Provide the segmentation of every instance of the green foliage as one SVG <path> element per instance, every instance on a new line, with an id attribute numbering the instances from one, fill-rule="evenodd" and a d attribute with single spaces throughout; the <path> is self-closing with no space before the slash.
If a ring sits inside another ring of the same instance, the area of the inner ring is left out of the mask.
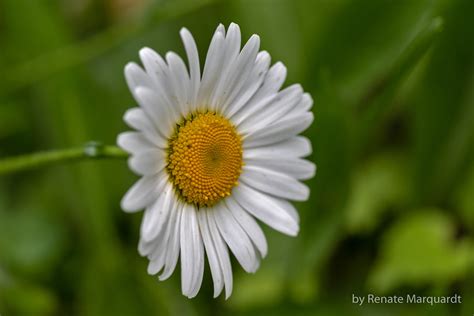
<path id="1" fill-rule="evenodd" d="M 403 209 L 409 203 L 412 190 L 410 186 L 410 171 L 407 163 L 407 159 L 401 155 L 396 153 L 384 153 L 360 167 L 353 179 L 346 212 L 348 217 L 347 224 L 349 231 L 353 233 L 366 233 L 371 231 L 378 226 L 386 211 Z"/>
<path id="2" fill-rule="evenodd" d="M 250 309 L 256 307 L 277 305 L 276 304 L 283 299 L 284 291 L 284 277 L 278 269 L 267 268 L 258 273 L 255 275 L 248 274 L 239 276 L 235 285 L 235 295 L 229 303 L 231 307 L 242 309 Z"/>
<path id="3" fill-rule="evenodd" d="M 465 225 L 472 229 L 474 226 L 474 163 L 470 168 L 462 182 L 460 183 L 458 188 L 454 195 L 455 203 L 457 207 L 460 211 L 460 215 L 463 217 Z"/>
<path id="4" fill-rule="evenodd" d="M 2 231 L 2 239 L 0 239 L 0 257 L 3 263 L 11 267 L 15 270 L 30 274 L 37 275 L 43 272 L 48 271 L 50 266 L 57 260 L 58 255 L 62 250 L 64 242 L 64 231 L 58 224 L 45 217 L 45 209 L 38 209 L 30 211 L 23 211 L 19 210 L 15 213 L 7 215 L 5 212 L 0 213 L 0 231 Z"/>
<path id="5" fill-rule="evenodd" d="M 386 293 L 404 285 L 419 287 L 425 285 L 445 286 L 453 281 L 463 279 L 474 259 L 472 253 L 474 245 L 472 240 L 465 238 L 458 241 L 454 240 L 454 226 L 447 215 L 436 209 L 426 209 L 411 212 L 414 214 L 404 217 L 384 234 L 381 244 L 381 253 L 380 253 L 369 280 L 370 287 L 381 293 Z"/>
<path id="6" fill-rule="evenodd" d="M 245 39 L 255 32 L 261 36 L 262 48 L 270 52 L 273 62 L 280 60 L 288 67 L 288 84 L 299 82 L 314 98 L 315 123 L 306 133 L 313 143 L 313 155 L 308 158 L 318 164 L 318 175 L 307 182 L 311 189 L 310 201 L 297 205 L 301 218 L 301 232 L 297 238 L 289 238 L 265 228 L 270 252 L 255 275 L 244 274 L 234 260 L 235 290 L 230 300 L 213 299 L 210 273 L 206 270 L 202 291 L 194 301 L 181 296 L 179 273 L 163 283 L 146 274 L 146 262 L 136 251 L 140 215 L 122 214 L 118 201 L 135 179 L 123 161 L 85 162 L 0 177 L 0 315 L 216 315 L 221 314 L 284 315 L 471 315 L 474 308 L 473 267 L 474 199 L 474 2 L 470 0 L 315 0 L 183 0 L 137 1 L 103 0 L 51 1 L 1 0 L 0 11 L 0 157 L 54 148 L 79 146 L 92 139 L 112 145 L 118 133 L 126 129 L 122 121 L 123 112 L 134 103 L 123 78 L 123 66 L 130 60 L 138 61 L 138 49 L 147 45 L 162 54 L 169 50 L 184 53 L 177 31 L 185 25 L 196 37 L 202 62 L 217 23 L 239 22 Z M 430 309 L 415 305 L 356 307 L 350 303 L 351 293 L 375 290 L 381 293 L 462 294 L 463 307 L 445 306 Z"/>

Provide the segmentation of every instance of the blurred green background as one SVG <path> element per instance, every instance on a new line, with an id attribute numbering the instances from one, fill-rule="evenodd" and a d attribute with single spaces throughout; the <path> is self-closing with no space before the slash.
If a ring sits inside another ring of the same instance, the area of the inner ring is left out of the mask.
<path id="1" fill-rule="evenodd" d="M 287 85 L 298 82 L 314 97 L 315 124 L 305 133 L 313 142 L 314 154 L 309 158 L 318 164 L 317 176 L 307 183 L 312 187 L 310 202 L 297 204 L 301 217 L 301 232 L 297 238 L 290 238 L 265 228 L 270 250 L 256 275 L 247 275 L 234 260 L 235 287 L 230 300 L 212 299 L 212 281 L 207 267 L 199 296 L 191 301 L 181 295 L 179 271 L 169 281 L 160 282 L 146 273 L 147 260 L 136 253 L 141 214 L 131 215 L 120 211 L 119 200 L 136 178 L 128 169 L 125 161 L 86 161 L 0 177 L 0 315 L 315 315 L 473 315 L 474 307 L 474 0 L 336 0 L 302 1 L 286 0 L 194 1 L 110 0 L 0 0 L 0 157 L 48 149 L 78 146 L 91 139 L 113 144 L 118 133 L 127 129 L 121 118 L 125 110 L 135 104 L 123 78 L 123 67 L 129 60 L 138 61 L 138 49 L 147 45 L 162 54 L 171 49 L 185 56 L 178 32 L 183 25 L 191 30 L 198 44 L 202 61 L 217 23 L 239 22 L 245 39 L 255 32 L 261 36 L 263 49 L 288 66 Z M 351 303 L 352 294 L 361 296 L 371 292 L 382 295 L 462 295 L 462 305 L 365 305 L 360 307 Z"/>

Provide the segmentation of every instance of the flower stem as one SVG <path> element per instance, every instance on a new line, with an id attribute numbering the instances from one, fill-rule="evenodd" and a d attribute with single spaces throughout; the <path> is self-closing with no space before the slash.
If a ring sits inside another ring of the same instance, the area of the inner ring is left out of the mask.
<path id="1" fill-rule="evenodd" d="M 101 143 L 93 141 L 85 144 L 84 146 L 80 147 L 40 152 L 13 157 L 2 159 L 0 159 L 0 175 L 12 173 L 29 169 L 32 169 L 63 162 L 70 161 L 76 161 L 88 159 L 102 159 L 109 158 L 122 159 L 128 157 L 128 154 L 116 146 L 104 145 Z"/>

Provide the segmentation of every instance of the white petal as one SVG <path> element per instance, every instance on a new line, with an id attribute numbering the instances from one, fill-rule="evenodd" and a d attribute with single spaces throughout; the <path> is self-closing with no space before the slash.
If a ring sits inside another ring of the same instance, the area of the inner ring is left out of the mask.
<path id="1" fill-rule="evenodd" d="M 140 151 L 139 153 L 135 153 L 128 161 L 131 169 L 138 174 L 143 175 L 153 175 L 163 170 L 166 165 L 165 151 L 158 149 L 150 149 L 145 151 Z"/>
<path id="2" fill-rule="evenodd" d="M 231 196 L 226 198 L 225 202 L 228 208 L 231 212 L 234 217 L 245 231 L 259 251 L 262 257 L 266 256 L 268 249 L 266 239 L 262 230 L 258 224 L 253 217 L 248 214 Z"/>
<path id="3" fill-rule="evenodd" d="M 165 262 L 168 249 L 168 245 L 170 237 L 173 232 L 171 228 L 170 221 L 174 213 L 174 209 L 171 209 L 165 223 L 164 221 L 163 225 L 166 226 L 161 228 L 158 234 L 152 241 L 148 241 L 143 238 L 140 239 L 139 246 L 139 251 L 142 256 L 147 256 L 150 261 L 149 262 L 147 270 L 148 274 L 152 275 L 156 274 L 164 268 Z M 142 222 L 142 228 L 144 223 L 145 217 Z"/>
<path id="4" fill-rule="evenodd" d="M 216 29 L 215 34 L 219 33 L 224 36 L 225 36 L 226 32 L 224 25 L 221 22 Z"/>
<path id="5" fill-rule="evenodd" d="M 273 201 L 279 206 L 281 210 L 288 214 L 298 225 L 300 221 L 299 215 L 294 205 L 286 200 L 278 198 L 274 198 Z"/>
<path id="6" fill-rule="evenodd" d="M 177 211 L 176 211 L 178 206 L 175 199 L 173 199 L 170 204 L 169 214 L 167 220 L 164 224 L 165 227 L 161 227 L 158 234 L 151 240 L 146 240 L 141 237 L 139 241 L 138 250 L 141 256 L 146 256 L 150 260 L 149 269 L 149 274 L 156 274 L 162 269 L 165 264 L 169 240 L 171 237 L 172 232 L 174 232 L 173 221 L 173 217 Z M 140 232 L 142 237 L 145 221 L 145 219 L 143 217 Z"/>
<path id="7" fill-rule="evenodd" d="M 286 67 L 280 62 L 278 62 L 270 68 L 266 74 L 261 87 L 257 91 L 242 109 L 233 117 L 233 121 L 238 125 L 244 120 L 260 110 L 263 107 L 269 102 L 261 102 L 267 100 L 265 101 L 271 100 L 274 98 L 281 87 L 286 77 Z"/>
<path id="8" fill-rule="evenodd" d="M 138 247 L 138 251 L 140 255 L 146 257 L 151 260 L 152 255 L 154 254 L 157 247 L 161 247 L 162 245 L 163 238 L 159 238 L 161 239 L 156 239 L 152 241 L 145 241 L 144 239 L 140 239 L 139 242 Z M 165 231 L 161 231 L 163 232 L 158 236 L 160 237 L 165 234 Z"/>
<path id="9" fill-rule="evenodd" d="M 288 87 L 278 93 L 276 97 L 257 113 L 254 114 L 239 125 L 239 132 L 244 135 L 248 133 L 262 129 L 280 119 L 288 113 L 301 101 L 303 90 L 299 84 L 295 84 Z"/>
<path id="10" fill-rule="evenodd" d="M 156 238 L 164 228 L 169 218 L 173 205 L 173 194 L 174 194 L 172 185 L 170 183 L 166 183 L 156 202 L 145 211 L 142 221 L 141 230 L 141 237 L 145 241 L 151 241 Z"/>
<path id="11" fill-rule="evenodd" d="M 204 270 L 204 247 L 202 242 L 202 238 L 199 232 L 199 241 L 198 248 L 199 256 L 197 260 L 196 265 L 197 274 L 193 280 L 192 290 L 191 291 L 188 297 L 191 298 L 195 297 L 198 293 L 201 287 L 203 278 Z"/>
<path id="12" fill-rule="evenodd" d="M 299 228 L 298 222 L 291 216 L 287 212 L 280 203 L 276 202 L 276 199 L 260 192 L 248 186 L 243 183 L 239 183 L 239 185 L 233 189 L 233 195 L 237 202 L 248 212 L 260 220 L 276 230 L 291 236 L 295 236 L 298 234 Z"/>
<path id="13" fill-rule="evenodd" d="M 166 222 L 162 224 L 167 227 L 161 227 L 160 231 L 153 240 L 147 241 L 143 238 L 140 239 L 139 247 L 139 251 L 142 256 L 146 255 L 150 261 L 148 267 L 147 271 L 151 276 L 156 274 L 165 267 L 165 272 L 167 268 L 166 266 L 169 259 L 170 251 L 172 250 L 169 245 L 171 240 L 176 233 L 175 220 L 176 220 L 177 208 L 176 200 L 173 199 L 170 204 L 170 207 Z M 144 218 L 141 225 L 143 225 Z M 179 226 L 178 231 L 179 233 Z"/>
<path id="14" fill-rule="evenodd" d="M 266 75 L 261 88 L 258 91 L 252 99 L 251 102 L 257 102 L 262 99 L 270 95 L 277 93 L 281 88 L 286 78 L 287 74 L 287 70 L 284 64 L 280 62 L 276 62 L 269 70 Z"/>
<path id="15" fill-rule="evenodd" d="M 149 86 L 149 88 L 156 88 L 160 90 L 165 90 L 170 87 L 166 81 L 168 79 L 169 73 L 166 63 L 163 59 L 157 52 L 152 49 L 148 47 L 144 47 L 139 51 L 139 55 L 145 69 L 146 73 L 151 80 L 152 78 L 153 86 Z"/>
<path id="16" fill-rule="evenodd" d="M 199 225 L 208 260 L 211 273 L 214 283 L 214 299 L 222 292 L 224 285 L 223 275 L 218 256 L 217 251 L 216 251 L 208 223 L 207 215 L 208 209 L 200 209 L 198 212 Z"/>
<path id="17" fill-rule="evenodd" d="M 140 132 L 123 132 L 118 135 L 117 140 L 117 145 L 121 147 L 124 150 L 132 154 L 138 153 L 149 150 L 158 148 L 153 144 Z"/>
<path id="18" fill-rule="evenodd" d="M 246 84 L 242 90 L 231 103 L 228 107 L 225 112 L 226 117 L 232 118 L 232 116 L 236 113 L 245 105 L 261 86 L 269 67 L 271 59 L 270 55 L 266 51 L 262 51 L 258 53 L 251 75 L 246 81 Z"/>
<path id="19" fill-rule="evenodd" d="M 132 108 L 127 110 L 124 116 L 124 121 L 131 127 L 143 133 L 147 140 L 151 143 L 156 147 L 164 148 L 165 143 L 163 142 L 162 138 L 159 134 L 158 130 L 156 129 L 155 125 L 150 119 L 143 109 L 139 108 Z"/>
<path id="20" fill-rule="evenodd" d="M 316 170 L 316 165 L 309 161 L 303 159 L 290 157 L 291 158 L 286 158 L 283 154 L 282 156 L 264 157 L 259 157 L 244 159 L 245 166 L 254 166 L 271 170 L 277 172 L 283 173 L 289 175 L 289 176 L 299 180 L 306 180 L 314 177 Z"/>
<path id="21" fill-rule="evenodd" d="M 240 29 L 238 25 L 232 22 L 228 30 L 227 35 L 224 41 L 224 53 L 223 60 L 221 64 L 222 68 L 218 70 L 218 76 L 215 87 L 211 95 L 209 102 L 209 106 L 211 110 L 216 111 L 222 103 L 222 95 L 226 90 L 227 86 L 226 79 L 229 75 L 229 72 L 232 66 L 240 51 L 241 39 Z"/>
<path id="22" fill-rule="evenodd" d="M 163 230 L 154 241 L 146 241 L 140 238 L 138 246 L 138 251 L 141 256 L 146 257 L 151 261 L 157 260 L 159 256 L 164 253 L 158 251 L 157 249 L 160 248 L 164 249 L 166 242 L 162 237 L 166 235 L 166 230 Z M 155 274 L 161 269 L 162 265 L 161 266 L 157 268 L 156 272 L 147 272 L 150 274 Z M 164 258 L 160 258 L 162 259 L 162 264 L 164 263 Z M 150 270 L 152 268 L 149 266 Z"/>
<path id="23" fill-rule="evenodd" d="M 195 104 L 197 100 L 197 94 L 199 90 L 200 80 L 200 70 L 199 57 L 197 47 L 193 37 L 189 31 L 185 28 L 182 28 L 180 32 L 181 37 L 184 44 L 189 63 L 190 81 L 190 96 L 189 101 L 191 104 Z"/>
<path id="24" fill-rule="evenodd" d="M 313 104 L 313 100 L 310 94 L 308 93 L 303 93 L 298 103 L 293 107 L 290 109 L 292 110 L 287 113 L 288 116 L 298 116 L 302 115 L 307 112 L 310 111 Z M 279 118 L 281 119 L 285 118 L 283 116 Z M 267 110 L 269 109 L 264 109 Z"/>
<path id="25" fill-rule="evenodd" d="M 126 65 L 124 70 L 126 81 L 131 92 L 134 93 L 135 89 L 139 87 L 145 87 L 152 88 L 152 81 L 145 71 L 139 66 L 135 63 L 131 62 Z"/>
<path id="26" fill-rule="evenodd" d="M 160 257 L 155 259 L 156 260 L 150 261 L 149 262 L 147 268 L 147 273 L 150 275 L 154 275 L 158 273 L 162 268 L 164 263 L 164 256 Z"/>
<path id="27" fill-rule="evenodd" d="M 130 127 L 140 131 L 151 130 L 149 131 L 155 134 L 156 134 L 156 130 L 154 126 L 145 113 L 142 109 L 137 107 L 138 108 L 132 108 L 127 110 L 124 115 L 124 120 L 127 124 Z"/>
<path id="28" fill-rule="evenodd" d="M 224 279 L 226 298 L 229 298 L 232 293 L 233 285 L 233 277 L 231 263 L 227 247 L 218 229 L 214 216 L 214 212 L 210 209 L 207 213 L 207 216 L 210 234 L 213 241 L 222 271 Z"/>
<path id="29" fill-rule="evenodd" d="M 227 77 L 223 80 L 222 85 L 223 91 L 217 96 L 220 100 L 220 105 L 221 103 L 220 111 L 225 112 L 227 108 L 237 96 L 243 94 L 242 90 L 246 85 L 254 67 L 260 43 L 260 38 L 256 35 L 252 35 L 238 56 L 228 70 Z"/>
<path id="30" fill-rule="evenodd" d="M 227 67 L 231 65 L 229 64 L 234 60 L 232 59 L 236 58 L 239 53 L 241 45 L 241 35 L 240 28 L 237 24 L 233 23 L 232 22 L 229 26 L 226 36 L 225 41 L 225 54 L 226 60 L 228 63 Z"/>
<path id="31" fill-rule="evenodd" d="M 147 73 L 154 83 L 152 89 L 155 94 L 159 95 L 162 105 L 165 105 L 175 117 L 181 115 L 177 104 L 173 100 L 173 91 L 171 82 L 170 71 L 167 64 L 160 55 L 153 50 L 147 47 L 145 47 L 140 50 L 140 57 L 145 67 Z"/>
<path id="32" fill-rule="evenodd" d="M 256 147 L 276 143 L 287 139 L 295 136 L 309 127 L 315 118 L 311 112 L 308 112 L 304 114 L 299 116 L 286 118 L 268 126 L 261 130 L 254 132 L 244 139 L 244 147 Z"/>
<path id="33" fill-rule="evenodd" d="M 225 53 L 224 44 L 225 46 L 225 31 L 221 24 L 216 31 L 211 41 L 206 58 L 202 79 L 199 91 L 197 104 L 203 106 L 209 104 L 209 102 L 212 92 L 217 84 L 218 79 L 220 74 Z"/>
<path id="34" fill-rule="evenodd" d="M 153 203 L 157 197 L 166 180 L 164 176 L 159 174 L 160 175 L 147 176 L 140 178 L 128 191 L 122 199 L 121 204 L 122 209 L 127 212 L 135 212 L 145 208 Z"/>
<path id="35" fill-rule="evenodd" d="M 169 66 L 172 88 L 174 92 L 172 101 L 177 103 L 180 110 L 181 115 L 184 117 L 188 115 L 191 109 L 189 101 L 190 79 L 185 65 L 182 59 L 176 53 L 172 52 L 168 52 L 166 55 L 166 59 Z"/>
<path id="36" fill-rule="evenodd" d="M 304 93 L 302 98 L 301 102 L 298 107 L 302 112 L 308 111 L 312 108 L 313 102 L 313 100 L 310 94 L 308 93 Z"/>
<path id="37" fill-rule="evenodd" d="M 273 102 L 279 94 L 275 93 L 259 100 L 259 102 L 253 103 L 248 102 L 237 114 L 232 117 L 232 121 L 237 128 L 239 133 L 242 133 L 241 129 L 241 125 L 245 122 L 252 118 L 255 114 L 259 112 Z"/>
<path id="38" fill-rule="evenodd" d="M 277 172 L 267 169 L 254 166 L 244 166 L 243 171 L 239 179 L 239 180 L 256 189 L 274 196 L 291 200 L 300 201 L 306 201 L 309 196 L 309 188 L 305 185 L 291 177 L 279 172 Z"/>
<path id="39" fill-rule="evenodd" d="M 185 205 L 183 209 L 181 218 L 180 239 L 181 261 L 181 279 L 182 293 L 187 296 L 191 290 L 192 285 L 194 262 L 194 255 L 192 229 L 193 225 L 192 221 L 194 217 L 194 212 L 189 210 Z"/>
<path id="40" fill-rule="evenodd" d="M 311 154 L 312 148 L 310 141 L 306 137 L 300 136 L 296 136 L 286 140 L 277 143 L 265 146 L 260 147 L 250 148 L 246 147 L 244 141 L 244 149 L 243 154 L 244 160 L 253 159 L 265 159 L 269 159 L 277 157 L 284 157 L 293 158 L 305 157 Z"/>
<path id="41" fill-rule="evenodd" d="M 312 116 L 314 119 L 314 114 L 310 111 L 301 111 L 293 110 L 286 115 L 275 122 L 276 123 L 278 123 L 285 120 L 300 120 L 304 117 Z"/>
<path id="42" fill-rule="evenodd" d="M 223 202 L 213 207 L 213 215 L 220 233 L 238 261 L 246 272 L 253 273 L 258 269 L 259 263 L 259 259 L 251 242 L 248 236 L 235 219 L 232 214 L 227 208 Z"/>
<path id="43" fill-rule="evenodd" d="M 173 132 L 173 128 L 176 123 L 175 119 L 164 102 L 160 97 L 160 95 L 147 88 L 143 88 L 139 87 L 135 91 L 139 104 L 150 117 L 154 123 L 155 127 L 159 132 L 160 138 L 159 142 L 162 143 L 167 144 L 167 140 Z"/>
<path id="44" fill-rule="evenodd" d="M 162 274 L 159 277 L 160 282 L 170 277 L 175 269 L 178 260 L 180 249 L 180 227 L 183 208 L 184 207 L 176 198 L 173 202 L 175 206 L 172 211 L 172 213 L 168 224 L 170 227 L 170 235 L 167 247 L 165 263 L 165 267 Z"/>
<path id="45" fill-rule="evenodd" d="M 204 260 L 203 247 L 197 219 L 196 211 L 193 205 L 186 204 L 182 212 L 180 237 L 181 249 L 181 274 L 182 294 L 190 298 L 194 297 L 197 293 L 201 285 L 204 266 Z"/>

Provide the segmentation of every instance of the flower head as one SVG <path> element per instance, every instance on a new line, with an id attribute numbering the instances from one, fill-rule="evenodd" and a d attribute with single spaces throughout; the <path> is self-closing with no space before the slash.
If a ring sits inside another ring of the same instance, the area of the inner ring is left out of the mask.
<path id="1" fill-rule="evenodd" d="M 139 246 L 139 253 L 149 259 L 148 272 L 153 275 L 160 273 L 159 280 L 167 279 L 173 272 L 180 256 L 182 293 L 193 298 L 199 291 L 202 281 L 206 254 L 214 283 L 214 296 L 218 296 L 225 286 L 226 299 L 231 294 L 233 279 L 228 248 L 246 272 L 255 272 L 267 251 L 266 239 L 256 219 L 283 233 L 293 236 L 297 235 L 299 228 L 299 218 L 295 207 L 287 200 L 302 201 L 308 199 L 309 189 L 299 181 L 314 177 L 315 165 L 301 158 L 311 154 L 310 142 L 299 134 L 313 122 L 312 98 L 297 84 L 280 90 L 286 76 L 286 69 L 280 61 L 270 67 L 270 54 L 259 50 L 259 36 L 253 35 L 241 50 L 241 36 L 239 26 L 232 23 L 227 30 L 220 24 L 212 38 L 201 77 L 197 46 L 187 28 L 180 31 L 184 43 L 190 70 L 176 53 L 168 52 L 165 59 L 149 48 L 144 48 L 139 52 L 144 68 L 130 62 L 124 69 L 129 88 L 140 107 L 128 110 L 124 116 L 125 122 L 137 131 L 121 133 L 118 138 L 118 144 L 131 154 L 128 166 L 141 177 L 125 195 L 121 204 L 124 211 L 133 212 L 144 209 Z"/>

